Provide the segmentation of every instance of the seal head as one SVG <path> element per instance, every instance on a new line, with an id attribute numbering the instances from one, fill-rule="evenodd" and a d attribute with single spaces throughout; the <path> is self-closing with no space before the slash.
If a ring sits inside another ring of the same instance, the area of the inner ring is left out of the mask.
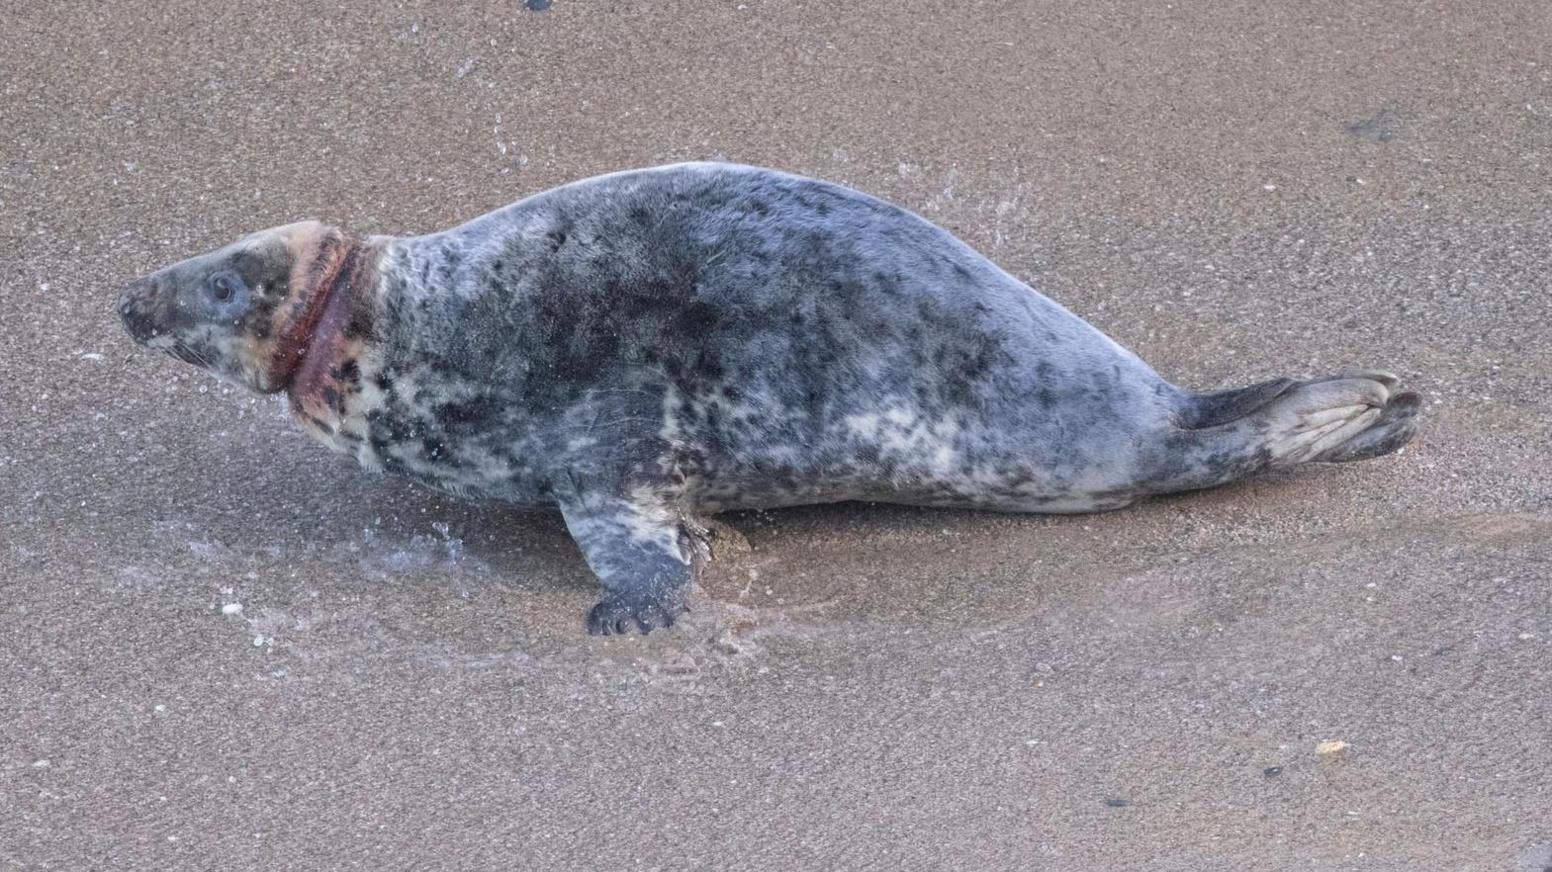
<path id="1" fill-rule="evenodd" d="M 319 344 L 319 328 L 331 310 L 340 311 L 341 285 L 347 293 L 361 270 L 361 247 L 336 228 L 310 221 L 263 230 L 213 252 L 190 258 L 129 283 L 119 294 L 118 310 L 128 333 L 135 341 L 265 394 L 287 389 L 305 369 L 308 356 Z"/>

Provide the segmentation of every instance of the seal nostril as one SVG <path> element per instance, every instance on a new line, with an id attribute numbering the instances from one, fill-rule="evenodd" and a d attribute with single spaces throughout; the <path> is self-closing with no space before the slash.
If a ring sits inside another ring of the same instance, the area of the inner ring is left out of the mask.
<path id="1" fill-rule="evenodd" d="M 154 283 L 146 279 L 138 279 L 124 286 L 119 295 L 118 310 L 122 323 L 132 339 L 142 344 L 155 337 L 159 332 L 154 323 L 154 305 L 156 288 Z"/>

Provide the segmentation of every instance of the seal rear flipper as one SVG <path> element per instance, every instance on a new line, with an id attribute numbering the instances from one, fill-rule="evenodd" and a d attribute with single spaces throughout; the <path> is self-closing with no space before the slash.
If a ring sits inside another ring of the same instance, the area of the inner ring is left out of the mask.
<path id="1" fill-rule="evenodd" d="M 1241 388 L 1193 394 L 1181 410 L 1181 426 L 1190 429 L 1200 429 L 1228 424 L 1260 409 L 1298 384 L 1297 380 L 1289 378 L 1279 378 Z"/>
<path id="2" fill-rule="evenodd" d="M 1416 417 L 1422 401 L 1415 392 L 1394 392 L 1398 379 L 1388 373 L 1366 372 L 1359 374 L 1305 382 L 1252 419 L 1264 432 L 1273 467 L 1308 462 L 1341 462 L 1370 458 L 1393 452 L 1407 443 L 1416 432 Z"/>
<path id="3" fill-rule="evenodd" d="M 1272 467 L 1283 467 L 1310 461 L 1355 437 L 1376 423 L 1389 399 L 1389 387 L 1381 380 L 1357 377 L 1305 382 L 1247 420 L 1259 434 L 1261 443 L 1269 453 Z"/>
<path id="4" fill-rule="evenodd" d="M 1417 417 L 1421 407 L 1421 396 L 1414 392 L 1403 392 L 1392 397 L 1382 411 L 1378 419 L 1366 429 L 1344 442 L 1311 459 L 1315 462 L 1346 462 L 1374 458 L 1394 452 L 1409 442 L 1416 433 Z"/>
<path id="5" fill-rule="evenodd" d="M 634 627 L 644 634 L 656 627 L 668 627 L 685 610 L 696 550 L 679 513 L 658 501 L 639 494 L 629 498 L 605 493 L 582 491 L 562 497 L 558 502 L 566 525 L 591 569 L 599 579 L 606 593 L 587 615 L 587 629 L 594 635 L 626 634 Z"/>
<path id="6" fill-rule="evenodd" d="M 1399 449 L 1414 435 L 1420 399 L 1414 392 L 1391 393 L 1397 379 L 1386 373 L 1364 373 L 1295 383 L 1246 416 L 1215 426 L 1197 429 L 1173 428 L 1162 440 L 1156 464 L 1160 471 L 1144 482 L 1152 493 L 1166 493 L 1217 486 L 1268 470 L 1309 462 L 1342 462 L 1379 456 Z"/>
<path id="7" fill-rule="evenodd" d="M 1324 382 L 1358 379 L 1378 382 L 1388 390 L 1393 389 L 1399 382 L 1399 377 L 1387 372 L 1374 370 L 1351 370 L 1330 377 L 1301 382 L 1297 379 L 1282 377 L 1240 388 L 1191 394 L 1180 410 L 1181 426 L 1192 430 L 1225 425 L 1255 413 L 1296 387 Z"/>

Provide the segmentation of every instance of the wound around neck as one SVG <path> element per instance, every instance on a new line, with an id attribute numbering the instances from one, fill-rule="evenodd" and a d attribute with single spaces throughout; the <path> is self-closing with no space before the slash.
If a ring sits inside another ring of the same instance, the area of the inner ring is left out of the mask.
<path id="1" fill-rule="evenodd" d="M 356 321 L 361 296 L 371 271 L 371 250 L 359 243 L 343 242 L 344 249 L 338 257 L 338 264 L 316 291 L 299 325 L 297 351 L 287 389 L 295 413 L 331 430 L 337 429 L 346 394 L 354 390 L 352 362 L 364 347 L 365 335 Z"/>

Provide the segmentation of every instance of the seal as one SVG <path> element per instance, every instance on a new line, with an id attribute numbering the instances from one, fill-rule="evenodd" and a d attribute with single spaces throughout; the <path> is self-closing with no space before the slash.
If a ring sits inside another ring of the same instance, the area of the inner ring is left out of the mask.
<path id="1" fill-rule="evenodd" d="M 855 499 L 1028 513 L 1114 510 L 1151 495 L 1209 487 L 1295 464 L 1360 460 L 1393 452 L 1412 437 L 1421 400 L 1383 372 L 1361 372 L 1203 393 L 1175 386 L 1111 339 L 941 229 L 909 211 L 835 184 L 756 167 L 691 163 L 604 175 L 549 190 L 445 231 L 422 236 L 357 238 L 315 221 L 274 228 L 134 281 L 119 296 L 121 319 L 133 339 L 261 392 L 286 392 L 295 415 L 314 436 L 372 469 L 401 474 L 450 493 L 525 507 L 557 507 L 604 592 L 586 618 L 590 632 L 610 634 L 670 625 L 683 610 L 710 513 Z"/>

